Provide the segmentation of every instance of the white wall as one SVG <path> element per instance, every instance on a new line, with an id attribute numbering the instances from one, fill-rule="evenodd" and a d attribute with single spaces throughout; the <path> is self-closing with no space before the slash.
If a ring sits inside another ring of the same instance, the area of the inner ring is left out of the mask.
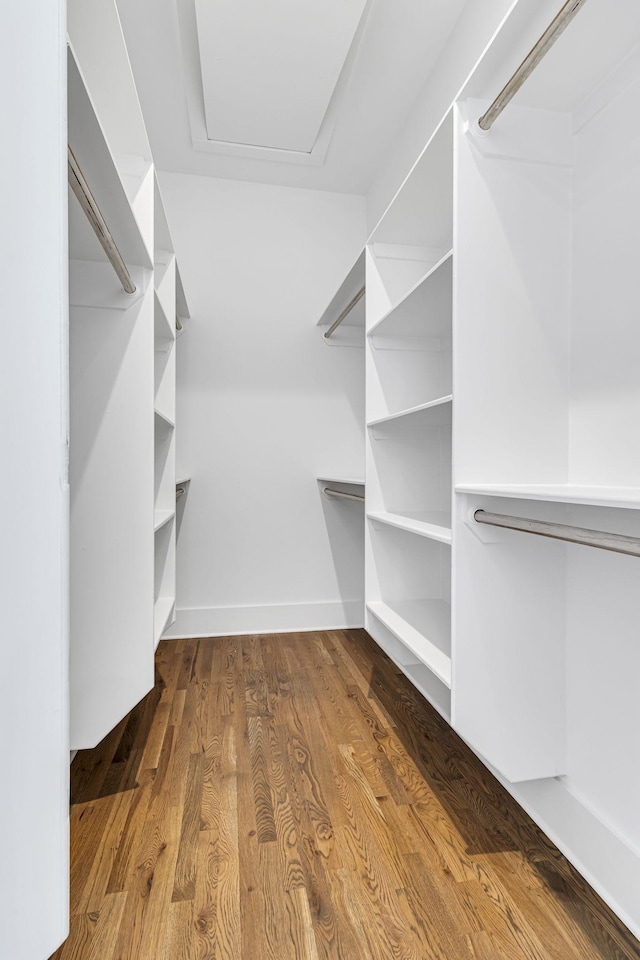
<path id="1" fill-rule="evenodd" d="M 160 174 L 161 187 L 192 316 L 178 344 L 178 475 L 192 475 L 180 531 L 178 553 L 178 619 L 170 635 L 216 634 L 326 628 L 363 623 L 363 518 L 360 506 L 330 503 L 320 493 L 315 477 L 327 471 L 362 475 L 364 455 L 364 350 L 326 346 L 316 323 L 361 248 L 365 238 L 365 203 L 362 197 L 176 174 Z"/>
<path id="2" fill-rule="evenodd" d="M 68 921 L 68 480 L 66 460 L 66 273 L 66 59 L 64 3 L 50 0 L 23 0 L 3 5 L 0 35 L 0 81 L 6 93 L 1 111 L 5 147 L 0 154 L 0 279 L 3 295 L 3 337 L 0 365 L 2 392 L 0 435 L 3 463 L 0 490 L 4 510 L 0 562 L 2 609 L 2 664 L 0 670 L 0 748 L 3 784 L 0 817 L 0 957 L 15 960 L 46 960 L 65 937 Z"/>
<path id="3" fill-rule="evenodd" d="M 436 64 L 430 73 L 400 136 L 394 143 L 387 156 L 382 158 L 375 178 L 367 193 L 367 211 L 368 233 L 375 226 L 446 111 L 455 98 L 505 16 L 515 4 L 514 0 L 469 0 L 461 14 Z"/>

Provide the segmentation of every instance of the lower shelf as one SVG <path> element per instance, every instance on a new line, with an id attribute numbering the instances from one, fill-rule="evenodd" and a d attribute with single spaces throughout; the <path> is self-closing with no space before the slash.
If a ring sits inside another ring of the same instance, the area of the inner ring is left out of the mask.
<path id="1" fill-rule="evenodd" d="M 160 597 L 155 601 L 154 610 L 154 649 L 158 647 L 159 642 L 169 623 L 173 613 L 175 602 L 174 597 Z"/>
<path id="2" fill-rule="evenodd" d="M 451 688 L 451 609 L 449 604 L 441 600 L 408 600 L 389 603 L 375 601 L 367 604 L 368 609 L 399 640 L 449 689 Z"/>

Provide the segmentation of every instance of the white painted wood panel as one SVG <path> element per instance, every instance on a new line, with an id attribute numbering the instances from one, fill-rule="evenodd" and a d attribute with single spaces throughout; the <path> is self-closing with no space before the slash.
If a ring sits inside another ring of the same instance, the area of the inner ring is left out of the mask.
<path id="1" fill-rule="evenodd" d="M 73 749 L 94 746 L 153 686 L 153 325 L 153 288 L 145 271 L 132 272 L 139 291 L 124 304 L 108 295 L 86 307 L 91 292 L 105 288 L 99 277 L 112 272 L 111 265 L 74 261 L 71 268 L 70 355 L 71 428 L 70 433 L 71 497 L 71 740 Z"/>
<path id="2" fill-rule="evenodd" d="M 2 666 L 0 673 L 0 744 L 2 756 L 2 815 L 0 819 L 0 903 L 0 957 L 16 960 L 47 960 L 64 938 L 68 927 L 68 787 L 69 765 L 68 701 L 68 609 L 67 326 L 67 217 L 66 60 L 64 3 L 47 0 L 28 0 L 3 6 L 0 36 L 0 78 L 5 95 L 2 108 L 4 148 L 0 156 L 0 207 L 2 211 L 0 277 L 3 293 L 3 343 L 0 359 L 2 406 L 0 437 L 4 467 L 0 481 L 4 511 L 0 572 L 3 619 Z"/>

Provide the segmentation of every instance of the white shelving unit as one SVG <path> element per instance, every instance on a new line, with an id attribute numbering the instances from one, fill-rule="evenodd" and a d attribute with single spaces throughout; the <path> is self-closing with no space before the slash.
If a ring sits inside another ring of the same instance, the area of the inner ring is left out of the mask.
<path id="1" fill-rule="evenodd" d="M 71 615 L 71 749 L 95 746 L 154 685 L 154 648 L 173 616 L 175 604 L 175 366 L 176 314 L 188 315 L 152 159 L 114 0 L 99 0 L 89 9 L 78 0 L 69 0 L 68 100 L 69 144 L 137 288 L 133 296 L 124 292 L 73 193 L 69 194 L 70 362 Z"/>
<path id="2" fill-rule="evenodd" d="M 70 660 L 71 749 L 95 746 L 153 685 L 152 611 L 148 600 L 152 592 L 153 548 L 150 532 L 153 510 L 153 441 L 152 416 L 153 288 L 149 238 L 130 201 L 114 145 L 108 138 L 109 126 L 96 108 L 101 92 L 93 87 L 87 35 L 75 20 L 76 4 L 69 9 L 68 89 L 69 143 L 138 289 L 132 297 L 124 292 L 74 195 L 69 192 L 70 322 L 71 651 Z M 108 30 L 115 27 L 108 4 L 102 4 L 100 15 Z M 132 122 L 133 139 L 138 147 L 145 137 Z M 144 161 L 151 161 L 147 143 Z M 139 190 L 149 190 L 148 181 Z"/>
<path id="3" fill-rule="evenodd" d="M 476 509 L 638 537 L 640 533 L 640 400 L 637 265 L 640 249 L 636 212 L 640 205 L 635 107 L 640 91 L 640 8 L 632 0 L 586 5 L 486 135 L 476 122 L 557 13 L 557 5 L 521 0 L 513 9 L 459 98 L 446 116 L 370 238 L 367 248 L 367 442 L 366 625 L 372 636 L 468 743 L 629 926 L 640 932 L 640 819 L 640 776 L 633 762 L 640 712 L 637 684 L 640 656 L 637 634 L 640 567 L 635 557 L 476 523 Z"/>
<path id="4" fill-rule="evenodd" d="M 369 632 L 447 720 L 451 710 L 451 549 L 452 355 L 453 113 L 448 113 L 374 231 L 367 246 L 367 437 L 366 625 Z"/>

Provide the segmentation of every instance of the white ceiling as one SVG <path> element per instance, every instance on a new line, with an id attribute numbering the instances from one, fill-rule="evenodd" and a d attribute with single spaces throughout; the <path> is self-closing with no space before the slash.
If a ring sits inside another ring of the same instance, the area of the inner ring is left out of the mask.
<path id="1" fill-rule="evenodd" d="M 162 170 L 364 194 L 406 119 L 467 0 L 269 0 L 117 0 L 156 165 Z"/>

